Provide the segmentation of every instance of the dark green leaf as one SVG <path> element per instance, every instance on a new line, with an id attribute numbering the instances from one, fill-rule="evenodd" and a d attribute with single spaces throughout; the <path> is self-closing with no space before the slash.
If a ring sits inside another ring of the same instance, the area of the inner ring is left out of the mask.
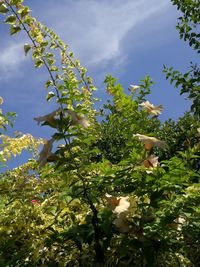
<path id="1" fill-rule="evenodd" d="M 15 24 L 16 20 L 16 19 L 15 15 L 11 15 L 7 17 L 4 21 L 5 23 L 10 24 Z"/>
<path id="2" fill-rule="evenodd" d="M 13 25 L 10 27 L 10 34 L 12 35 L 16 34 L 21 31 L 21 28 L 19 26 Z"/>
<path id="3" fill-rule="evenodd" d="M 47 102 L 48 101 L 55 96 L 55 93 L 53 92 L 49 92 L 46 97 Z"/>
<path id="4" fill-rule="evenodd" d="M 30 11 L 30 10 L 28 6 L 24 6 L 24 7 L 18 10 L 18 13 L 22 16 L 20 17 L 24 17 L 31 12 Z"/>
<path id="5" fill-rule="evenodd" d="M 31 48 L 32 47 L 28 44 L 26 44 L 25 43 L 24 48 L 25 55 L 27 55 L 27 54 Z"/>
<path id="6" fill-rule="evenodd" d="M 9 10 L 5 4 L 1 3 L 0 6 L 0 13 L 5 14 L 9 11 Z"/>
<path id="7" fill-rule="evenodd" d="M 42 59 L 37 59 L 35 62 L 35 68 L 39 68 L 42 67 L 42 66 L 44 63 Z"/>

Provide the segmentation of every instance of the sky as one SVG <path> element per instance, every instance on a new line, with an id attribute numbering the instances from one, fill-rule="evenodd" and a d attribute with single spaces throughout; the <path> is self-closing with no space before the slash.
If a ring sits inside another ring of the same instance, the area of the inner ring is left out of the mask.
<path id="1" fill-rule="evenodd" d="M 97 95 L 102 99 L 101 104 L 105 103 L 107 97 L 105 93 L 103 82 L 105 75 L 110 74 L 117 78 L 128 93 L 129 84 L 138 84 L 146 75 L 150 75 L 154 82 L 151 94 L 147 100 L 156 105 L 161 104 L 165 107 L 160 119 L 164 121 L 170 118 L 177 120 L 190 107 L 190 103 L 185 100 L 185 96 L 180 96 L 178 91 L 165 78 L 162 72 L 164 64 L 184 72 L 188 70 L 191 61 L 196 62 L 196 53 L 183 41 L 179 39 L 179 35 L 176 29 L 177 19 L 180 15 L 176 9 L 169 0 L 87 0 L 50 0 L 46 1 L 36 0 L 24 0 L 25 4 L 29 6 L 32 11 L 32 15 L 44 24 L 55 31 L 70 47 L 71 51 L 75 52 L 76 57 L 80 59 L 82 65 L 88 69 L 89 75 L 93 77 L 95 85 L 98 89 Z M 44 84 L 48 78 L 48 74 L 45 69 L 34 69 L 31 57 L 23 55 L 23 46 L 28 40 L 24 33 L 9 37 L 9 28 L 1 23 L 4 18 L 1 14 L 0 19 L 0 94 L 4 99 L 3 110 L 17 112 L 17 117 L 13 131 L 18 130 L 24 133 L 30 133 L 37 137 L 44 137 L 48 139 L 51 133 L 47 127 L 39 127 L 32 118 L 43 115 L 53 110 L 55 105 L 45 101 L 46 91 Z"/>

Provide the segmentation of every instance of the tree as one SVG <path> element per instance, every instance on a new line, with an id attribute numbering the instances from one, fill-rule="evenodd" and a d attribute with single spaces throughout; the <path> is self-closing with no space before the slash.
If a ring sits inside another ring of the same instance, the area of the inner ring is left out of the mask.
<path id="1" fill-rule="evenodd" d="M 23 30 L 27 33 L 30 43 L 24 45 L 25 54 L 31 53 L 36 68 L 45 67 L 51 78 L 44 84 L 48 90 L 47 101 L 54 101 L 59 105 L 57 109 L 48 114 L 35 118 L 38 123 L 53 128 L 56 132 L 46 140 L 37 140 L 30 136 L 12 138 L 1 136 L 4 141 L 1 152 L 1 160 L 7 161 L 7 151 L 14 155 L 26 147 L 35 153 L 33 158 L 23 165 L 13 170 L 1 174 L 0 207 L 2 215 L 0 219 L 0 266 L 9 266 L 134 266 L 195 266 L 199 261 L 199 249 L 200 215 L 198 206 L 200 201 L 199 173 L 194 162 L 198 158 L 199 142 L 198 130 L 200 126 L 197 122 L 189 133 L 191 143 L 182 147 L 176 146 L 169 150 L 169 142 L 161 139 L 162 129 L 165 139 L 168 133 L 173 136 L 172 128 L 175 124 L 162 125 L 157 118 L 162 110 L 162 106 L 154 106 L 147 99 L 152 81 L 148 76 L 137 85 L 131 86 L 129 95 L 125 94 L 121 85 L 116 83 L 116 79 L 110 76 L 105 78 L 106 90 L 114 98 L 105 105 L 100 113 L 93 109 L 94 100 L 92 93 L 95 89 L 91 78 L 87 76 L 85 69 L 55 33 L 31 17 L 29 8 L 23 5 L 23 0 L 0 1 L 0 12 L 5 15 L 5 23 L 10 24 L 10 34 L 16 34 Z M 176 142 L 181 127 L 177 125 L 177 135 L 173 137 Z M 44 148 L 37 154 L 38 146 L 42 143 Z M 21 144 L 19 151 L 15 151 L 16 145 Z M 187 248 L 191 243 L 195 247 L 191 250 Z M 159 163 L 158 154 L 164 160 Z M 5 115 L 2 125 L 8 120 Z M 103 116 L 102 120 L 97 119 L 99 115 Z M 60 58 L 56 60 L 58 53 Z"/>
<path id="2" fill-rule="evenodd" d="M 198 31 L 200 22 L 199 1 L 197 0 L 171 0 L 172 4 L 177 6 L 177 8 L 184 14 L 178 19 L 179 21 L 177 28 L 181 39 L 184 39 L 184 41 L 188 41 L 190 46 L 199 53 L 200 51 L 200 34 Z M 187 94 L 187 98 L 192 101 L 191 110 L 195 114 L 196 119 L 200 120 L 200 70 L 197 64 L 191 63 L 190 70 L 183 74 L 177 70 L 173 70 L 173 67 L 168 68 L 164 65 L 164 73 L 166 73 L 166 78 L 169 79 L 171 83 L 175 82 L 175 87 L 180 88 L 180 94 Z"/>
<path id="3" fill-rule="evenodd" d="M 179 22 L 176 28 L 179 32 L 180 38 L 184 38 L 184 41 L 188 41 L 190 46 L 194 49 L 199 53 L 200 51 L 200 45 L 199 41 L 200 35 L 198 31 L 198 26 L 200 22 L 199 5 L 199 1 L 197 0 L 188 0 L 190 1 L 185 0 L 181 1 L 182 0 L 171 0 L 172 4 L 177 6 L 177 9 L 181 11 L 183 14 L 182 16 L 178 18 Z"/>

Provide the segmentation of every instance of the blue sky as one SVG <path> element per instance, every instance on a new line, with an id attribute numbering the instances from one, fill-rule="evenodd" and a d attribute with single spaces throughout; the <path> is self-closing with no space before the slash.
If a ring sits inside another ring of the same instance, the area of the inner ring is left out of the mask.
<path id="1" fill-rule="evenodd" d="M 170 117 L 176 119 L 184 113 L 189 107 L 189 103 L 184 98 L 179 96 L 179 91 L 171 86 L 162 73 L 163 65 L 172 66 L 181 71 L 186 71 L 191 61 L 196 62 L 196 55 L 186 42 L 180 40 L 178 33 L 175 28 L 179 14 L 169 0 L 109 0 L 50 0 L 46 1 L 34 0 L 35 1 L 25 0 L 25 4 L 29 5 L 33 16 L 52 29 L 70 46 L 70 50 L 74 51 L 76 56 L 81 60 L 81 64 L 87 68 L 98 89 L 98 96 L 102 99 L 102 103 L 107 99 L 102 82 L 106 74 L 111 74 L 118 78 L 119 82 L 127 89 L 130 84 L 137 84 L 146 75 L 150 75 L 155 83 L 149 99 L 154 105 L 163 104 L 164 111 L 160 118 L 163 121 Z M 53 109 L 54 105 L 45 101 L 46 90 L 43 85 L 48 76 L 45 69 L 34 69 L 30 57 L 23 56 L 23 44 L 28 41 L 23 33 L 16 36 L 9 37 L 9 28 L 1 23 L 0 28 L 0 94 L 4 99 L 3 110 L 8 111 L 15 111 L 18 115 L 15 125 L 14 130 L 19 130 L 25 133 L 30 133 L 37 137 L 44 137 L 49 138 L 50 134 L 48 128 L 37 126 L 33 118 L 47 113 Z"/>

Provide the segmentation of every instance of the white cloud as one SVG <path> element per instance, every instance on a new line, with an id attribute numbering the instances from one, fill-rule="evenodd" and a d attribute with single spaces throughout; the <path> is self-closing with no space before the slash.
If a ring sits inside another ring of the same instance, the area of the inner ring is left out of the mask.
<path id="1" fill-rule="evenodd" d="M 49 6 L 47 6 L 47 14 L 45 22 L 59 34 L 60 34 L 65 41 L 69 43 L 72 48 L 81 59 L 81 61 L 88 65 L 96 65 L 100 63 L 105 63 L 113 59 L 119 57 L 121 51 L 120 47 L 120 43 L 129 31 L 134 28 L 137 32 L 137 25 L 147 19 L 149 20 L 153 20 L 155 14 L 157 14 L 170 6 L 169 0 L 161 0 L 128 0 L 124 1 L 120 0 L 111 1 L 101 0 L 103 1 L 91 0 L 80 0 L 74 1 L 64 0 L 60 6 L 58 3 Z M 45 16 L 44 12 L 41 16 Z"/>
<path id="2" fill-rule="evenodd" d="M 128 51 L 124 51 L 122 42 L 124 38 L 127 38 L 130 30 L 132 35 L 138 36 L 138 25 L 145 21 L 153 21 L 154 16 L 160 14 L 163 10 L 167 10 L 170 5 L 169 0 L 125 0 L 127 1 L 117 0 L 110 1 L 104 0 L 75 0 L 65 0 L 58 2 L 51 0 L 45 3 L 30 6 L 33 11 L 33 15 L 53 29 L 61 36 L 63 40 L 70 44 L 70 47 L 81 60 L 82 64 L 89 66 L 98 66 L 99 69 L 108 64 L 122 65 L 128 56 Z M 1 51 L 0 58 L 0 79 L 10 78 L 20 74 L 20 68 L 26 59 L 23 53 L 23 41 L 18 43 L 11 42 Z M 133 44 L 135 47 L 143 41 L 135 39 Z M 164 24 L 168 23 L 165 18 Z M 145 38 L 145 28 L 143 35 Z"/>
<path id="3" fill-rule="evenodd" d="M 21 42 L 19 43 L 10 43 L 5 47 L 1 50 L 0 57 L 0 80 L 7 78 L 9 78 L 19 73 L 19 69 L 22 63 L 26 60 L 25 56 L 23 52 L 23 44 L 25 44 Z"/>

